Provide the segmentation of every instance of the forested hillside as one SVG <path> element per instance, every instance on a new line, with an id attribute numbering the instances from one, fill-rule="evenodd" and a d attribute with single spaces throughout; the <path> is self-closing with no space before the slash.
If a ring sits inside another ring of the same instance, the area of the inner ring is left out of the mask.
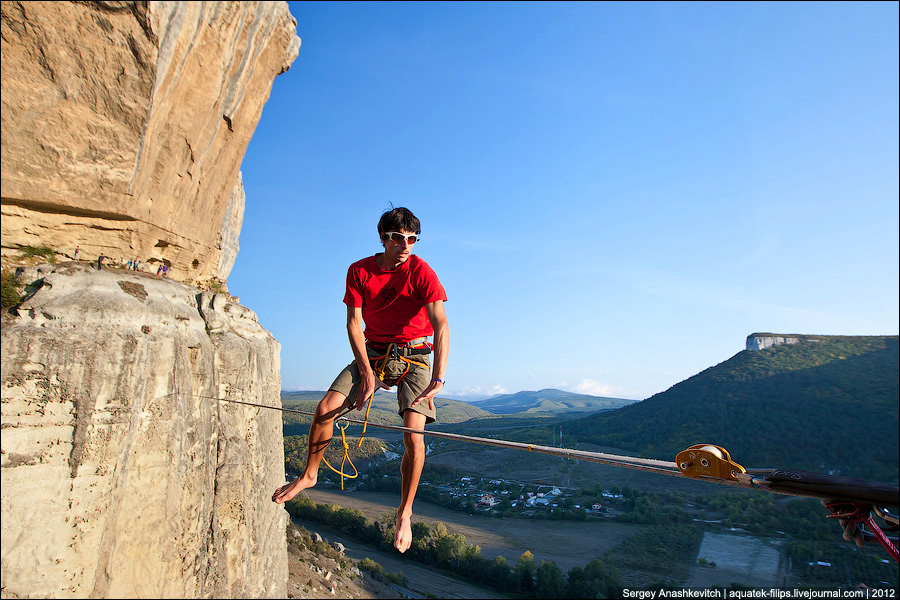
<path id="1" fill-rule="evenodd" d="M 890 482 L 898 482 L 898 358 L 898 336 L 820 336 L 819 340 L 773 347 L 760 351 L 745 351 L 639 403 L 616 410 L 565 422 L 570 439 L 636 451 L 645 456 L 673 461 L 676 453 L 696 443 L 711 443 L 725 447 L 735 461 L 746 467 L 796 468 Z"/>
<path id="2" fill-rule="evenodd" d="M 488 399 L 470 403 L 476 407 L 495 414 L 545 415 L 550 414 L 561 415 L 575 415 L 616 409 L 634 403 L 634 400 L 593 396 L 563 391 L 555 389 L 546 389 L 538 391 L 524 391 L 513 394 L 498 396 Z"/>

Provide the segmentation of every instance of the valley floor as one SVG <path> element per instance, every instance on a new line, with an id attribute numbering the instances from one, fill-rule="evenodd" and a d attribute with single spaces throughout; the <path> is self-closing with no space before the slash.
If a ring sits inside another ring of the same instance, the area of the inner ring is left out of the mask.
<path id="1" fill-rule="evenodd" d="M 416 500 L 414 507 L 414 520 L 433 524 L 440 521 L 446 524 L 448 529 L 465 536 L 467 544 L 480 546 L 482 555 L 491 559 L 502 554 L 512 566 L 525 551 L 531 551 L 538 563 L 542 560 L 554 561 L 564 573 L 573 567 L 583 567 L 592 560 L 602 556 L 605 552 L 645 527 L 641 525 L 603 522 L 537 521 L 469 515 L 427 502 Z M 306 491 L 309 498 L 318 503 L 336 504 L 362 511 L 370 520 L 377 521 L 389 510 L 395 510 L 400 495 L 376 492 L 344 492 L 319 488 Z"/>

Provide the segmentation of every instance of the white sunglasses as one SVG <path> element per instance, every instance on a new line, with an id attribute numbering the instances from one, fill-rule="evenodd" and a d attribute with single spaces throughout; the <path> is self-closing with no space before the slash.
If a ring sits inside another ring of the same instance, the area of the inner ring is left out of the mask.
<path id="1" fill-rule="evenodd" d="M 417 234 L 412 234 L 406 235 L 399 232 L 386 232 L 382 234 L 382 240 L 386 240 L 389 239 L 395 243 L 399 243 L 405 240 L 410 244 L 414 244 L 418 241 L 419 237 Z"/>

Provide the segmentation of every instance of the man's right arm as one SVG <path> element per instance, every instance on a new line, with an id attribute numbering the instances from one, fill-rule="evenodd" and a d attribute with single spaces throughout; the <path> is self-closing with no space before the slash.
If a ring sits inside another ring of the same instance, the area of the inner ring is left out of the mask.
<path id="1" fill-rule="evenodd" d="M 370 396 L 379 388 L 388 389 L 375 375 L 368 358 L 363 330 L 362 308 L 347 306 L 347 327 L 349 340 L 361 378 L 356 404 L 357 410 L 361 410 Z"/>

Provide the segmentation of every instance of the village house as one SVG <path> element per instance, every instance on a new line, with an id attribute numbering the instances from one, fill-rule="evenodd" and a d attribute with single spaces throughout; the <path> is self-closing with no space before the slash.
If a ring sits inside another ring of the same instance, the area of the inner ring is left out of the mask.
<path id="1" fill-rule="evenodd" d="M 538 505 L 543 506 L 548 506 L 550 503 L 550 499 L 545 497 L 530 497 L 526 502 L 526 506 L 534 506 Z"/>
<path id="2" fill-rule="evenodd" d="M 485 506 L 492 507 L 496 505 L 497 501 L 492 494 L 487 493 L 482 495 L 478 506 Z"/>

